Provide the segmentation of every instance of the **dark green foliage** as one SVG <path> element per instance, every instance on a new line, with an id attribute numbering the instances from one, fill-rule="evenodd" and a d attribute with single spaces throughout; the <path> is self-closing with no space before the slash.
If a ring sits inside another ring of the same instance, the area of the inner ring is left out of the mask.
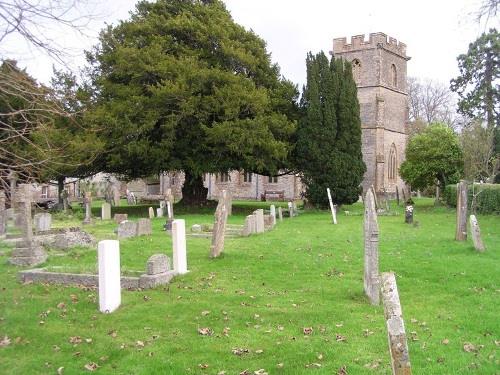
<path id="1" fill-rule="evenodd" d="M 310 203 L 319 207 L 328 207 L 327 188 L 331 189 L 333 201 L 337 204 L 352 203 L 357 200 L 361 191 L 360 184 L 366 168 L 362 160 L 361 147 L 361 127 L 356 86 L 353 78 L 350 64 L 341 60 L 332 59 L 330 63 L 322 51 L 315 56 L 309 53 L 306 60 L 307 74 L 307 84 L 303 91 L 301 109 L 303 114 L 297 130 L 297 140 L 295 154 L 295 160 L 297 167 L 303 174 L 303 180 L 307 186 L 306 196 Z"/>
<path id="2" fill-rule="evenodd" d="M 185 171 L 190 181 L 186 181 L 183 198 L 194 197 L 201 201 L 205 200 L 200 178 L 204 172 L 225 172 L 232 169 L 238 169 L 273 175 L 287 165 L 295 124 L 297 91 L 294 85 L 280 77 L 278 65 L 272 65 L 263 40 L 235 23 L 221 1 L 159 0 L 154 3 L 140 2 L 130 20 L 113 27 L 109 27 L 101 33 L 100 44 L 88 57 L 92 64 L 97 106 L 92 113 L 93 120 L 104 127 L 103 137 L 108 140 L 107 152 L 100 161 L 103 170 L 124 175 L 129 178 L 142 177 L 170 170 Z"/>
<path id="3" fill-rule="evenodd" d="M 468 206 L 471 210 L 474 195 L 477 195 L 474 203 L 476 212 L 482 214 L 488 214 L 492 213 L 496 214 L 500 214 L 500 185 L 496 184 L 474 184 L 474 188 L 471 183 L 468 186 Z M 447 205 L 451 207 L 456 207 L 457 199 L 457 189 L 455 184 L 447 185 L 443 193 L 443 198 Z"/>

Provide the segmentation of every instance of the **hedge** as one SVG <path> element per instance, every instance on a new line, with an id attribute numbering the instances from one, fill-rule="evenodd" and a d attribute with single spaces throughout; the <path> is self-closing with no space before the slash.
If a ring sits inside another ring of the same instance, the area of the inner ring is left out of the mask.
<path id="1" fill-rule="evenodd" d="M 500 184 L 473 184 L 468 184 L 468 208 L 471 209 L 473 197 L 473 189 L 476 196 L 476 200 L 475 204 L 477 213 L 486 214 L 492 213 L 496 214 L 500 214 Z M 451 207 L 456 207 L 457 201 L 457 189 L 456 185 L 447 185 L 443 193 L 443 198 L 447 205 Z"/>

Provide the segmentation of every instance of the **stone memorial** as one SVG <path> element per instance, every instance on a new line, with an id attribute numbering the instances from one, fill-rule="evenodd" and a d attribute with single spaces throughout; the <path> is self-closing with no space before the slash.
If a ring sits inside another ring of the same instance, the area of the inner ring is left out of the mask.
<path id="1" fill-rule="evenodd" d="M 456 235 L 455 239 L 459 241 L 465 241 L 467 238 L 467 205 L 468 207 L 467 198 L 467 185 L 466 181 L 462 180 L 457 184 L 457 203 L 456 210 L 457 208 L 456 221 Z"/>
<path id="2" fill-rule="evenodd" d="M 6 235 L 7 223 L 6 200 L 6 198 L 5 191 L 1 190 L 0 191 L 0 236 Z"/>
<path id="3" fill-rule="evenodd" d="M 334 207 L 332 199 L 331 194 L 330 188 L 327 188 L 327 193 L 329 201 L 330 209 L 331 209 L 332 217 L 333 224 L 337 224 L 336 211 L 335 207 Z"/>
<path id="4" fill-rule="evenodd" d="M 199 224 L 193 224 L 191 228 L 191 232 L 196 233 L 201 233 L 202 231 L 202 226 Z"/>
<path id="5" fill-rule="evenodd" d="M 185 228 L 185 219 L 175 219 L 172 224 L 172 235 L 173 257 L 173 265 L 174 271 L 178 274 L 184 274 L 188 272 L 187 265 L 186 239 Z"/>
<path id="6" fill-rule="evenodd" d="M 148 235 L 152 235 L 152 227 L 151 220 L 146 218 L 142 218 L 138 220 L 137 225 L 137 236 Z"/>
<path id="7" fill-rule="evenodd" d="M 298 210 L 297 205 L 295 201 L 293 201 L 292 204 L 293 212 L 293 216 L 298 216 Z"/>
<path id="8" fill-rule="evenodd" d="M 254 233 L 256 233 L 256 215 L 248 215 L 247 217 L 246 215 L 244 226 L 242 231 L 241 234 L 246 237 Z"/>
<path id="9" fill-rule="evenodd" d="M 379 232 L 375 202 L 372 190 L 368 189 L 365 199 L 364 218 L 364 290 L 369 299 L 371 304 L 375 305 L 379 304 L 379 282 L 378 242 Z"/>
<path id="10" fill-rule="evenodd" d="M 278 207 L 278 216 L 280 221 L 283 221 L 283 211 L 282 207 Z"/>
<path id="11" fill-rule="evenodd" d="M 405 223 L 410 224 L 414 223 L 413 222 L 414 210 L 414 203 L 412 199 L 410 197 L 405 203 Z"/>
<path id="12" fill-rule="evenodd" d="M 47 258 L 47 254 L 43 248 L 38 243 L 34 241 L 33 236 L 31 212 L 32 195 L 31 190 L 31 186 L 28 184 L 20 184 L 14 195 L 16 200 L 15 203 L 18 210 L 18 215 L 22 217 L 20 221 L 22 225 L 19 229 L 22 231 L 23 240 L 16 243 L 16 247 L 12 251 L 9 261 L 11 264 L 19 266 L 34 266 L 43 263 Z"/>
<path id="13" fill-rule="evenodd" d="M 111 207 L 110 203 L 104 202 L 101 207 L 101 219 L 104 220 L 111 220 Z"/>
<path id="14" fill-rule="evenodd" d="M 138 226 L 137 222 L 125 220 L 125 221 L 120 222 L 117 232 L 118 238 L 119 239 L 129 238 L 134 237 L 138 235 Z"/>
<path id="15" fill-rule="evenodd" d="M 157 217 L 162 217 L 164 216 L 164 212 L 162 208 L 161 207 L 156 209 L 156 213 Z"/>
<path id="16" fill-rule="evenodd" d="M 395 276 L 391 271 L 390 273 L 382 273 L 381 278 L 381 291 L 384 309 L 384 314 L 386 321 L 390 354 L 391 358 L 392 375 L 411 375 L 411 369 L 408 346 L 406 337 L 405 328 L 399 296 Z"/>
<path id="17" fill-rule="evenodd" d="M 92 223 L 91 210 L 91 193 L 92 192 L 88 191 L 84 193 L 84 197 L 83 201 L 85 212 L 85 217 L 83 223 L 84 224 L 90 224 Z"/>
<path id="18" fill-rule="evenodd" d="M 124 221 L 128 220 L 128 214 L 120 213 L 115 213 L 114 216 L 114 221 L 118 224 L 119 224 Z"/>
<path id="19" fill-rule="evenodd" d="M 292 202 L 288 202 L 288 208 L 289 216 L 291 219 L 294 215 Z"/>
<path id="20" fill-rule="evenodd" d="M 98 243 L 98 272 L 99 284 L 98 288 L 99 298 L 99 310 L 103 313 L 110 313 L 116 310 L 121 305 L 121 285 L 120 262 L 120 258 L 119 241 L 113 240 L 103 240 Z"/>
<path id="21" fill-rule="evenodd" d="M 270 214 L 272 221 L 272 227 L 274 227 L 275 226 L 277 221 L 276 218 L 276 209 L 275 205 L 271 205 L 270 208 Z"/>
<path id="22" fill-rule="evenodd" d="M 214 216 L 215 218 L 213 228 L 211 245 L 210 252 L 210 257 L 218 257 L 222 252 L 224 248 L 225 233 L 227 221 L 228 214 L 226 208 L 227 199 L 227 194 L 225 190 L 223 190 L 221 198 L 219 200 Z"/>
<path id="23" fill-rule="evenodd" d="M 52 222 L 52 217 L 50 213 L 38 213 L 34 215 L 34 219 L 35 233 L 50 231 Z"/>
<path id="24" fill-rule="evenodd" d="M 372 193 L 376 210 L 378 210 L 380 208 L 376 191 L 373 185 L 372 186 L 371 184 L 370 189 Z"/>
<path id="25" fill-rule="evenodd" d="M 170 281 L 176 273 L 171 269 L 171 264 L 170 259 L 167 255 L 163 254 L 153 254 L 148 260 L 146 266 L 146 274 L 141 275 L 140 279 L 139 284 L 141 288 L 146 289 L 153 288 L 160 285 L 164 285 Z"/>
<path id="26" fill-rule="evenodd" d="M 477 251 L 481 252 L 485 251 L 485 247 L 481 237 L 479 224 L 475 215 L 470 215 L 469 222 L 470 220 L 470 228 L 473 242 L 474 246 Z"/>
<path id="27" fill-rule="evenodd" d="M 118 186 L 114 185 L 112 187 L 113 196 L 113 200 L 115 207 L 121 206 L 120 205 L 120 192 Z"/>
<path id="28" fill-rule="evenodd" d="M 262 209 L 257 209 L 259 210 L 255 210 L 253 213 L 255 216 L 255 233 L 262 233 L 265 231 L 264 214 L 264 210 Z"/>
<path id="29" fill-rule="evenodd" d="M 149 212 L 149 218 L 152 219 L 155 217 L 154 211 L 153 207 L 149 207 L 148 214 Z"/>

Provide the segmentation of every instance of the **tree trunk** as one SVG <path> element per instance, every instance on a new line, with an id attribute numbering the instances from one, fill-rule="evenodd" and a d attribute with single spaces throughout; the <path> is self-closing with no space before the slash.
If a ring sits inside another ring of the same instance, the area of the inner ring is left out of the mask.
<path id="1" fill-rule="evenodd" d="M 208 202 L 207 199 L 208 189 L 203 186 L 203 180 L 201 175 L 195 175 L 187 171 L 186 170 L 184 184 L 182 190 L 182 194 L 183 196 L 182 201 L 184 205 L 193 206 L 206 206 Z"/>
<path id="2" fill-rule="evenodd" d="M 64 183 L 65 177 L 58 176 L 60 177 L 57 178 L 58 192 L 58 203 L 60 206 L 61 207 L 63 206 L 63 202 L 64 198 L 63 195 L 64 187 Z"/>

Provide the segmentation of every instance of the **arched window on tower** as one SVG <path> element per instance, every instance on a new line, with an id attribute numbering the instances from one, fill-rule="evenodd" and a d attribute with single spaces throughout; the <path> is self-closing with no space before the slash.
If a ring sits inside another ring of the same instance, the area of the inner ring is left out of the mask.
<path id="1" fill-rule="evenodd" d="M 358 83 L 359 85 L 361 78 L 361 64 L 359 60 L 358 59 L 354 59 L 353 61 L 352 59 L 352 69 L 353 77 L 357 85 Z"/>
<path id="2" fill-rule="evenodd" d="M 391 83 L 393 87 L 397 87 L 397 70 L 395 64 L 392 64 L 391 67 Z"/>
<path id="3" fill-rule="evenodd" d="M 397 153 L 395 144 L 393 143 L 391 146 L 389 153 L 388 164 L 388 178 L 390 182 L 396 182 L 398 170 L 397 165 Z"/>

